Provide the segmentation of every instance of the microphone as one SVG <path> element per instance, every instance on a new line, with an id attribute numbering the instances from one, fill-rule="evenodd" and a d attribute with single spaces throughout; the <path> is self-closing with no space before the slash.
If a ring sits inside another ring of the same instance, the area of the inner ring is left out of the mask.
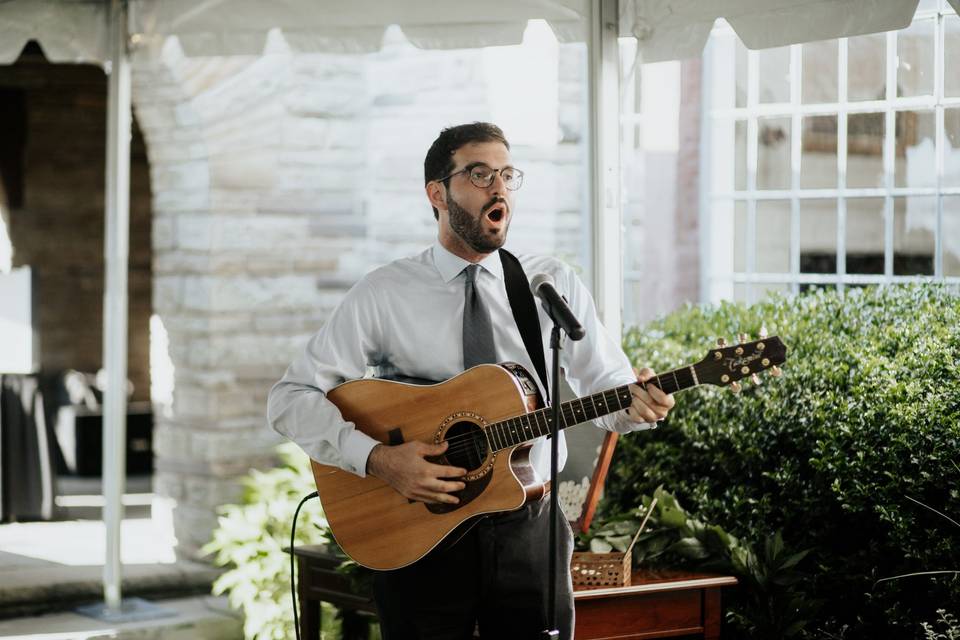
<path id="1" fill-rule="evenodd" d="M 570 339 L 576 341 L 582 339 L 585 335 L 585 331 L 574 315 L 567 302 L 555 288 L 553 278 L 549 274 L 541 273 L 534 276 L 531 280 L 531 290 L 533 294 L 541 299 L 542 306 L 553 321 L 563 329 Z"/>

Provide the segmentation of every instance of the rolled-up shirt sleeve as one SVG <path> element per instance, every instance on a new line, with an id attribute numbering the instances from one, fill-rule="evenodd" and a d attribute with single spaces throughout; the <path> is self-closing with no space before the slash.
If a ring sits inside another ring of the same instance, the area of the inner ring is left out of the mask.
<path id="1" fill-rule="evenodd" d="M 273 386 L 268 396 L 267 419 L 273 429 L 298 444 L 311 459 L 321 463 L 336 466 L 360 476 L 365 476 L 367 458 L 378 441 L 356 429 L 354 423 L 344 420 L 339 410 L 325 395 L 329 390 L 347 380 L 364 377 L 367 366 L 376 364 L 382 332 L 374 288 L 369 279 L 363 279 L 348 292 L 325 324 L 309 341 L 305 348 L 289 367 L 280 381 Z"/>

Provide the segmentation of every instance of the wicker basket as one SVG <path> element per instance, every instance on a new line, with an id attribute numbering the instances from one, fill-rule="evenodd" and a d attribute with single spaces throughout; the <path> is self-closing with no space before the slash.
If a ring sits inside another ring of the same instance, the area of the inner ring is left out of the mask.
<path id="1" fill-rule="evenodd" d="M 631 567 L 632 553 L 608 553 L 574 552 L 571 563 L 572 582 L 574 587 L 614 587 L 629 586 L 631 582 Z"/>
<path id="2" fill-rule="evenodd" d="M 576 552 L 572 553 L 571 566 L 572 583 L 574 588 L 621 587 L 631 585 L 632 563 L 632 550 L 640 535 L 644 529 L 657 503 L 655 498 L 648 508 L 644 517 L 630 544 L 624 553 L 616 552 L 605 553 L 583 552 Z"/>

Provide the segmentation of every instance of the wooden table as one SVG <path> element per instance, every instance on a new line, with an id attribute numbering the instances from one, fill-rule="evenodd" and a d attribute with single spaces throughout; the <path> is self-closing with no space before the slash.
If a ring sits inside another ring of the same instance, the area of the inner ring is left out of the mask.
<path id="1" fill-rule="evenodd" d="M 734 577 L 676 571 L 655 571 L 642 570 L 632 573 L 631 586 L 585 589 L 575 590 L 574 595 L 576 616 L 575 636 L 577 640 L 627 639 L 636 640 L 654 638 L 693 636 L 711 640 L 720 638 L 721 608 L 721 587 L 735 585 L 738 581 Z"/>
<path id="2" fill-rule="evenodd" d="M 632 586 L 576 590 L 574 594 L 576 613 L 575 640 L 634 640 L 671 637 L 698 637 L 707 640 L 717 640 L 720 636 L 721 606 L 720 587 L 735 585 L 736 579 L 728 576 L 674 571 L 666 572 L 636 571 L 632 577 Z M 377 613 L 372 599 L 352 593 L 348 580 L 335 570 L 341 561 L 319 545 L 310 545 L 295 548 L 299 568 L 298 589 L 302 640 L 317 640 L 320 629 L 320 601 L 330 602 L 341 610 L 343 622 L 343 639 L 358 640 L 368 638 L 368 626 Z"/>

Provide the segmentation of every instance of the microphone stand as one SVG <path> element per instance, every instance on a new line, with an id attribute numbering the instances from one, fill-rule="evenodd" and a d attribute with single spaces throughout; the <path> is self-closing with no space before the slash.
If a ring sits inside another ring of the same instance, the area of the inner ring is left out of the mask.
<path id="1" fill-rule="evenodd" d="M 557 514 L 559 509 L 558 500 L 559 488 L 557 482 L 558 452 L 558 441 L 560 429 L 559 370 L 559 357 L 561 348 L 561 328 L 555 321 L 551 333 L 550 347 L 553 355 L 552 381 L 551 428 L 551 470 L 550 475 L 551 491 L 549 513 L 550 518 L 548 551 L 549 555 L 549 567 L 548 622 L 550 627 L 541 633 L 541 640 L 556 640 L 560 637 L 557 625 Z"/>

